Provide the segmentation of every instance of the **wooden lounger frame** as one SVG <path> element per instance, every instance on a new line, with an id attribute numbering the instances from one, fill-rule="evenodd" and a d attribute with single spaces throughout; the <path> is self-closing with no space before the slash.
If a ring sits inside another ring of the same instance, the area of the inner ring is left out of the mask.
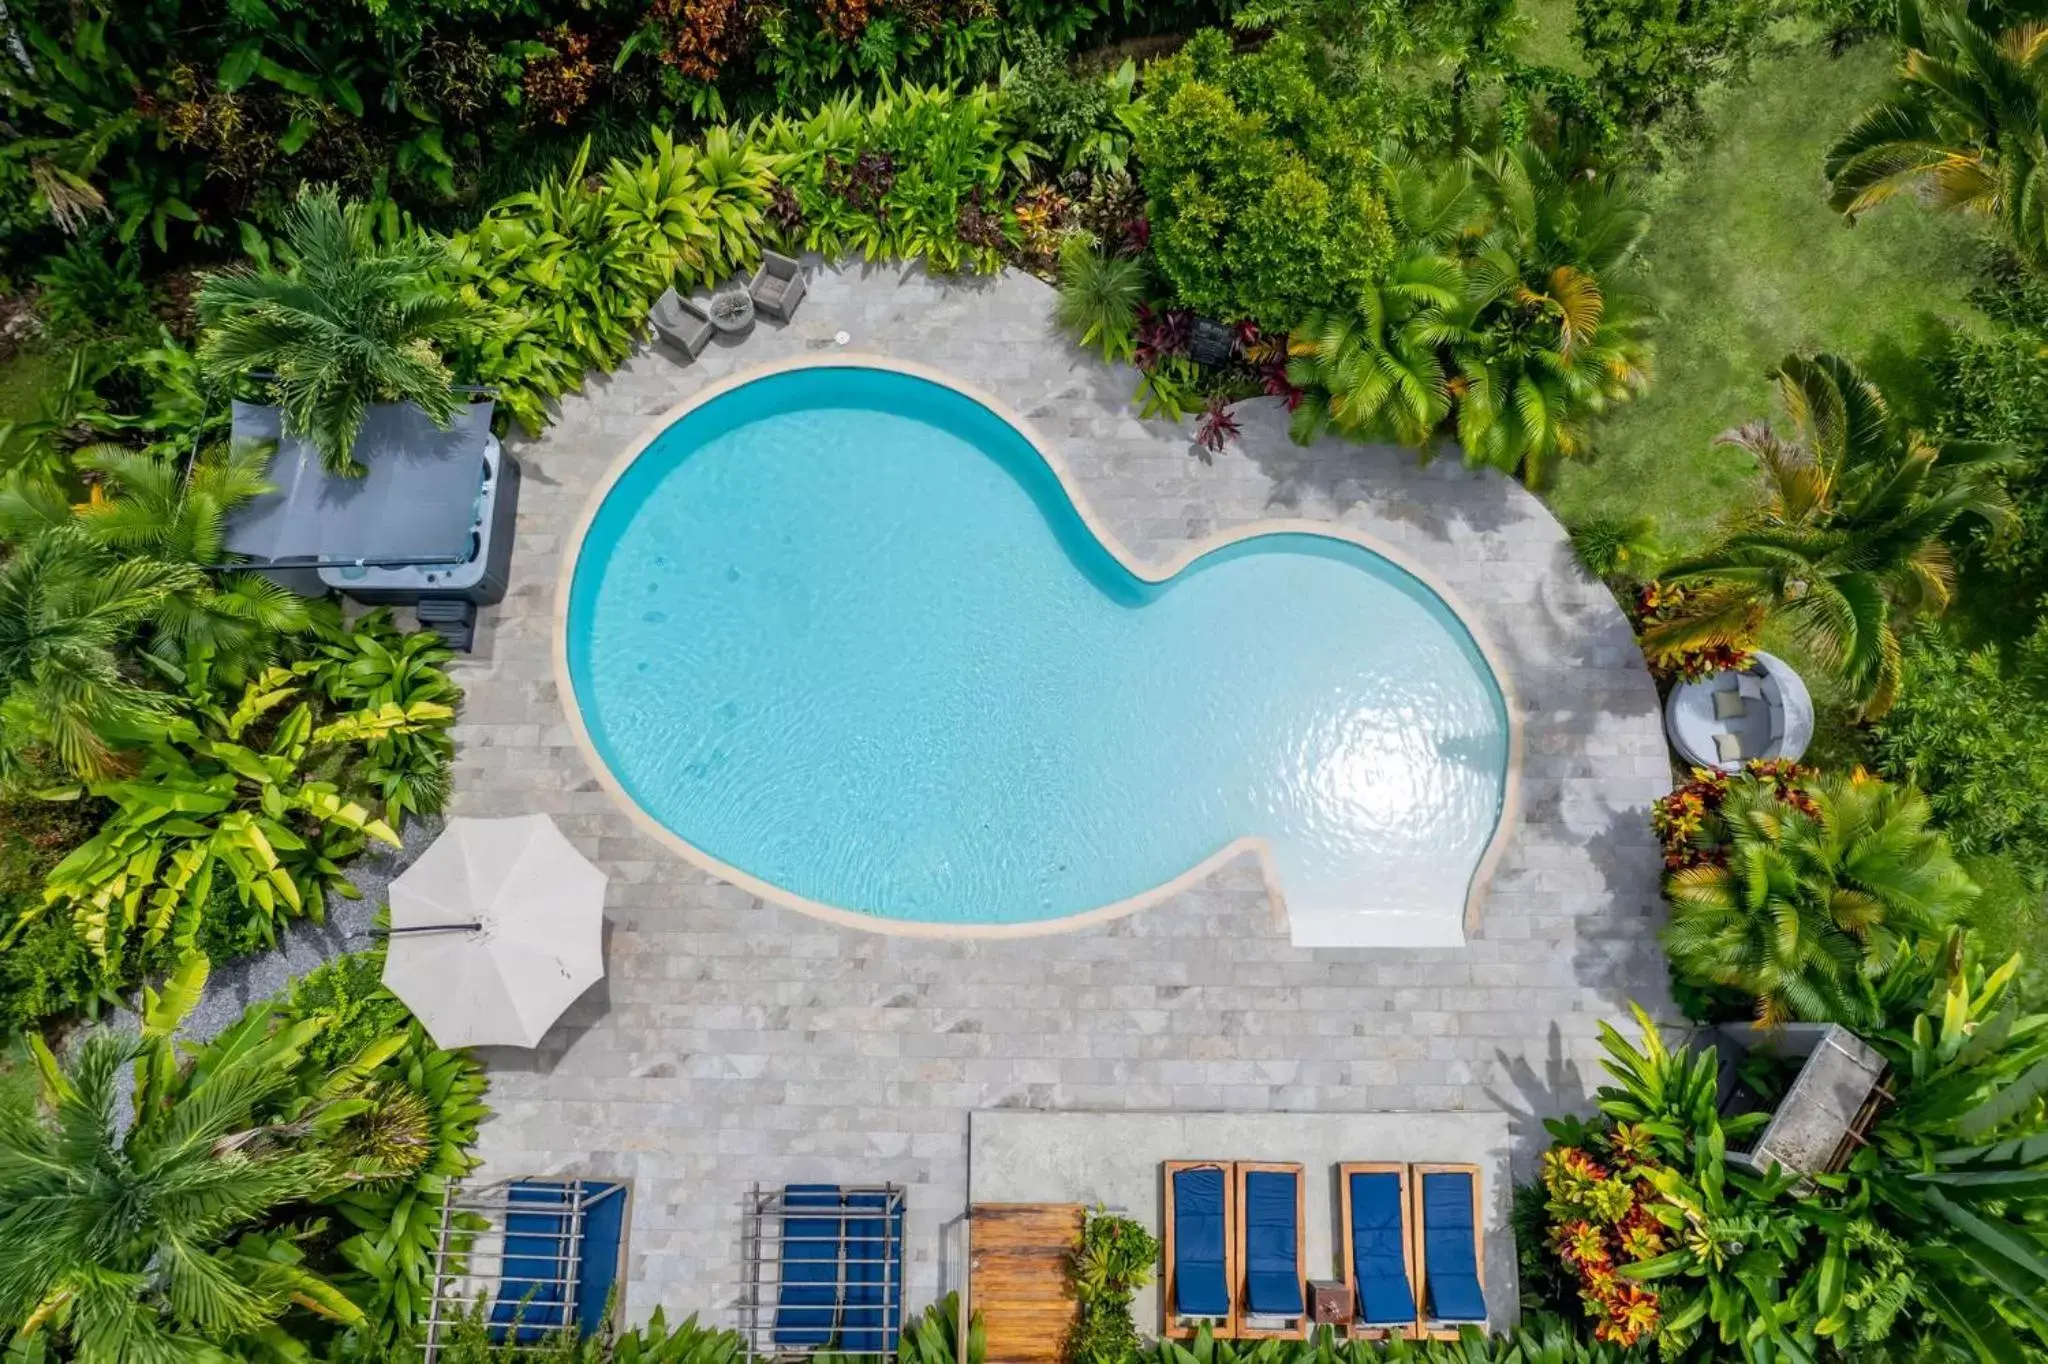
<path id="1" fill-rule="evenodd" d="M 1421 1283 L 1418 1274 L 1418 1226 L 1409 1165 L 1404 1162 L 1351 1162 L 1338 1164 L 1342 1271 L 1353 1314 L 1348 1333 L 1351 1339 L 1377 1340 L 1394 1338 L 1419 1339 L 1423 1331 Z M 1362 1308 L 1359 1296 L 1357 1269 L 1354 1261 L 1353 1212 L 1351 1189 L 1351 1175 L 1389 1173 L 1398 1176 L 1403 1225 L 1402 1230 L 1404 1267 L 1418 1315 L 1415 1321 L 1406 1325 L 1367 1325 L 1360 1320 Z"/>
<path id="2" fill-rule="evenodd" d="M 1309 1307 L 1306 1288 L 1305 1195 L 1305 1171 L 1301 1163 L 1239 1162 L 1235 1165 L 1233 1188 L 1238 1228 L 1233 1240 L 1233 1252 L 1242 1240 L 1247 1175 L 1257 1171 L 1294 1175 L 1296 1189 L 1296 1230 L 1295 1261 L 1297 1278 L 1302 1280 L 1303 1311 L 1295 1327 L 1269 1330 L 1255 1329 L 1249 1325 L 1249 1304 L 1244 1297 L 1242 1278 L 1246 1270 L 1241 1253 L 1236 1257 L 1238 1262 L 1231 1281 L 1233 1306 L 1237 1324 L 1237 1339 L 1287 1339 L 1306 1338 L 1309 1334 Z"/>
<path id="3" fill-rule="evenodd" d="M 1163 1277 L 1160 1287 L 1163 1337 L 1174 1341 L 1196 1338 L 1202 1324 L 1208 1324 L 1213 1338 L 1236 1339 L 1239 1327 L 1238 1255 L 1238 1213 L 1237 1186 L 1232 1161 L 1182 1160 L 1162 1162 L 1163 1218 L 1161 1227 L 1163 1250 Z M 1177 1300 L 1174 1176 L 1181 1171 L 1215 1169 L 1223 1175 L 1224 1275 L 1229 1312 L 1222 1319 L 1202 1318 L 1182 1322 Z"/>
<path id="4" fill-rule="evenodd" d="M 1459 1334 L 1458 1325 L 1433 1326 L 1427 1299 L 1427 1246 L 1423 1216 L 1423 1175 L 1465 1173 L 1471 1177 L 1475 1270 L 1482 1292 L 1485 1288 L 1484 1256 L 1483 1183 L 1480 1168 L 1472 1164 L 1417 1164 L 1410 1166 L 1412 1187 L 1410 1210 L 1412 1243 L 1415 1250 L 1415 1278 L 1419 1333 L 1433 1339 L 1456 1340 Z"/>

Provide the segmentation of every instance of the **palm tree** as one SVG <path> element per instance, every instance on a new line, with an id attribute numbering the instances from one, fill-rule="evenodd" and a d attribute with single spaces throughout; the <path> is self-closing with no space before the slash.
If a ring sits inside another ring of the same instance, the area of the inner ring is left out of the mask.
<path id="1" fill-rule="evenodd" d="M 1559 266 L 1534 284 L 1521 279 L 1507 253 L 1489 250 L 1472 269 L 1472 291 L 1462 311 L 1446 320 L 1463 334 L 1457 350 L 1458 437 L 1468 463 L 1494 466 L 1539 489 L 1548 485 L 1561 461 L 1583 456 L 1589 448 L 1590 419 L 1638 393 L 1647 382 L 1646 313 L 1631 295 L 1603 287 L 1597 275 L 1573 266 Z"/>
<path id="2" fill-rule="evenodd" d="M 203 332 L 198 353 L 210 377 L 238 383 L 254 373 L 269 372 L 289 431 L 310 439 L 331 471 L 360 474 L 351 449 L 369 403 L 411 401 L 444 426 L 458 408 L 441 353 L 473 328 L 479 311 L 439 276 L 443 247 L 422 233 L 393 245 L 377 242 L 371 215 L 362 204 L 343 207 L 333 190 L 303 191 L 287 222 L 284 255 L 291 264 L 208 276 L 197 297 Z"/>
<path id="3" fill-rule="evenodd" d="M 2014 520 L 1996 473 L 2009 453 L 1997 445 L 1951 440 L 1939 445 L 1897 424 L 1881 391 L 1849 361 L 1832 355 L 1794 356 L 1775 371 L 1780 397 L 1799 435 L 1787 441 L 1764 422 L 1754 422 L 1718 438 L 1756 457 L 1761 483 L 1759 496 L 1718 543 L 1699 556 L 1665 567 L 1663 581 L 1698 586 L 1696 611 L 1644 633 L 1644 649 L 1656 653 L 1727 640 L 1775 615 L 1839 671 L 1868 716 L 1882 715 L 1895 697 L 1901 670 L 1896 617 L 1919 610 L 1941 611 L 1952 595 L 1955 569 L 1942 535 L 1961 517 L 1977 515 L 2002 534 Z"/>
<path id="4" fill-rule="evenodd" d="M 161 997 L 148 990 L 140 1035 L 96 1028 L 63 1066 L 34 1035 L 30 1040 L 42 1081 L 40 1106 L 0 1105 L 0 1303 L 0 1319 L 19 1324 L 20 1337 L 55 1332 L 81 1360 L 200 1361 L 273 1326 L 295 1300 L 339 1321 L 361 1321 L 361 1312 L 323 1279 L 297 1265 L 280 1239 L 254 1231 L 277 1210 L 355 1181 L 319 1143 L 325 1106 L 391 1052 L 367 1053 L 309 1101 L 293 1101 L 301 1050 L 326 1021 L 316 1018 L 271 1032 L 261 1012 L 183 1066 L 172 1051 L 172 1035 L 204 985 L 206 959 L 194 955 L 174 973 Z M 134 1062 L 132 1117 L 118 1123 L 118 1072 Z"/>
<path id="5" fill-rule="evenodd" d="M 1619 270 L 1647 227 L 1647 215 L 1633 189 L 1611 174 L 1567 174 L 1563 163 L 1532 144 L 1426 171 L 1405 155 L 1383 155 L 1385 195 L 1405 246 L 1380 282 L 1364 290 L 1356 308 L 1312 318 L 1291 338 L 1290 381 L 1309 395 L 1296 411 L 1293 434 L 1305 442 L 1327 426 L 1426 446 L 1452 417 L 1468 463 L 1494 465 L 1540 487 L 1560 461 L 1585 450 L 1589 418 L 1638 390 L 1645 381 L 1644 309 L 1620 283 Z"/>
<path id="6" fill-rule="evenodd" d="M 113 767 L 112 737 L 160 716 L 164 698 L 139 686 L 122 669 L 119 650 L 139 626 L 153 617 L 175 593 L 199 590 L 203 581 L 196 569 L 145 558 L 113 559 L 74 524 L 56 524 L 36 532 L 0 560 L 0 776 L 20 771 L 37 750 L 47 750 L 76 777 L 104 777 Z"/>
<path id="7" fill-rule="evenodd" d="M 1902 87 L 1864 113 L 1829 151 L 1824 164 L 1832 207 L 1852 218 L 1909 188 L 1922 188 L 1940 206 L 1997 217 L 2021 257 L 2037 268 L 2048 268 L 2048 71 L 2041 62 L 2048 29 L 2030 22 L 1994 37 L 1969 17 L 1966 7 L 1949 0 L 1901 0 L 1899 40 L 1906 51 Z"/>
<path id="8" fill-rule="evenodd" d="M 1305 444 L 1330 426 L 1355 436 L 1387 436 L 1413 446 L 1424 446 L 1435 436 L 1451 412 L 1444 346 L 1449 338 L 1441 319 L 1466 296 L 1465 268 L 1454 246 L 1472 230 L 1482 206 L 1468 165 L 1458 161 L 1443 169 L 1427 168 L 1403 150 L 1381 152 L 1383 190 L 1403 245 L 1381 279 L 1363 289 L 1355 307 L 1328 312 L 1306 320 L 1290 334 L 1288 380 L 1305 394 L 1292 419 L 1291 435 Z"/>
<path id="9" fill-rule="evenodd" d="M 270 442 L 237 442 L 200 453 L 182 474 L 178 462 L 112 444 L 87 447 L 74 455 L 76 465 L 97 475 L 104 497 L 75 513 L 87 534 L 122 557 L 146 556 L 164 562 L 210 567 L 224 562 L 226 515 L 248 500 L 272 489 L 264 474 L 275 447 Z M 310 618 L 304 600 L 255 573 L 220 573 L 169 595 L 156 607 L 150 650 L 154 662 L 181 679 L 192 666 L 208 667 L 228 683 L 237 683 L 266 662 L 278 637 L 306 629 Z"/>
<path id="10" fill-rule="evenodd" d="M 1949 924 L 1978 894 L 1939 832 L 1928 828 L 1931 810 L 1919 792 L 1860 774 L 1825 778 L 1804 791 L 1811 808 L 1780 799 L 1769 783 L 1748 780 L 1731 789 L 1720 814 L 1728 834 L 1725 864 L 1704 863 L 1671 874 L 1664 889 L 1672 911 L 1663 941 L 1675 969 L 1696 983 L 1741 989 L 1755 997 L 1759 1020 L 1770 1026 L 1791 1019 L 1866 1022 L 1871 1010 L 1860 983 L 1878 978 L 1916 941 Z"/>
<path id="11" fill-rule="evenodd" d="M 1472 261 L 1467 303 L 1448 320 L 1464 337 L 1458 346 L 1459 438 L 1469 463 L 1492 464 L 1539 488 L 1549 481 L 1559 461 L 1585 453 L 1590 418 L 1637 393 L 1647 382 L 1647 309 L 1625 285 L 1621 270 L 1648 228 L 1648 212 L 1634 186 L 1611 172 L 1572 171 L 1568 159 L 1528 143 L 1472 158 L 1489 208 L 1489 222 Z"/>
<path id="12" fill-rule="evenodd" d="M 1406 247 L 1381 281 L 1363 289 L 1356 309 L 1316 316 L 1289 336 L 1288 382 L 1306 393 L 1292 417 L 1291 434 L 1305 444 L 1330 426 L 1356 436 L 1386 435 L 1409 445 L 1422 446 L 1431 440 L 1452 410 L 1440 347 L 1443 310 L 1458 304 L 1464 288 L 1463 268 L 1456 258 L 1422 247 Z"/>

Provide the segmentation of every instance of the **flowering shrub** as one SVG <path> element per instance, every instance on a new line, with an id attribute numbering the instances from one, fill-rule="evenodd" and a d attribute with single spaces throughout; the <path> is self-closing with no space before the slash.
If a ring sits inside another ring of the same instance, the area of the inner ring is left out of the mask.
<path id="1" fill-rule="evenodd" d="M 1589 1130 L 1583 1145 L 1556 1145 L 1543 1154 L 1541 1178 L 1550 1222 L 1548 1248 L 1562 1261 L 1595 1325 L 1595 1338 L 1628 1348 L 1657 1329 L 1661 1314 L 1659 1295 L 1653 1288 L 1620 1275 L 1620 1267 L 1652 1260 L 1670 1250 L 1672 1232 L 1658 1209 L 1669 1207 L 1648 1176 L 1663 1167 L 1654 1159 L 1652 1136 L 1643 1124 L 1620 1123 L 1606 1130 Z"/>
<path id="2" fill-rule="evenodd" d="M 1723 671 L 1748 667 L 1754 658 L 1755 639 L 1747 634 L 1728 640 L 1710 640 L 1680 648 L 1654 651 L 1645 648 L 1646 659 L 1654 676 L 1663 682 L 1674 678 L 1687 682 L 1698 681 Z M 1651 581 L 1640 589 L 1630 605 L 1631 624 L 1640 638 L 1649 628 L 1685 617 L 1692 593 L 1688 588 Z"/>
<path id="3" fill-rule="evenodd" d="M 1667 872 L 1706 864 L 1719 865 L 1725 863 L 1725 834 L 1718 817 L 1732 784 L 1739 781 L 1770 785 L 1778 800 L 1810 814 L 1815 807 L 1803 784 L 1815 775 L 1816 770 L 1786 759 L 1752 761 L 1738 777 L 1716 769 L 1693 767 L 1688 781 L 1655 803 L 1651 821 L 1660 841 Z"/>

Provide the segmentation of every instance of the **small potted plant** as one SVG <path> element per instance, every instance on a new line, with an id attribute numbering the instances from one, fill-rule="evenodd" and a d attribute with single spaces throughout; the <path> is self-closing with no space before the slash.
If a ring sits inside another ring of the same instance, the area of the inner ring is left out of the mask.
<path id="1" fill-rule="evenodd" d="M 711 322 L 723 334 L 736 334 L 745 331 L 754 321 L 754 303 L 748 292 L 744 288 L 726 290 L 714 295 L 709 304 L 708 310 Z"/>

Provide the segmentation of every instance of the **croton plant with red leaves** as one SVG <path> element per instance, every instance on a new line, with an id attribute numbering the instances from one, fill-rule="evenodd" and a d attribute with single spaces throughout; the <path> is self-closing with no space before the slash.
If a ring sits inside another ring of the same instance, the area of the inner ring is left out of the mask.
<path id="1" fill-rule="evenodd" d="M 1653 808 L 1652 825 L 1659 838 L 1667 872 L 1705 864 L 1721 865 L 1725 860 L 1726 832 L 1720 827 L 1719 814 L 1733 783 L 1744 781 L 1768 785 L 1779 801 L 1812 815 L 1816 808 L 1805 787 L 1817 770 L 1787 759 L 1752 760 L 1739 775 L 1712 769 L 1694 767 L 1687 782 L 1657 801 Z"/>
<path id="2" fill-rule="evenodd" d="M 1623 1267 L 1652 1260 L 1671 1249 L 1672 1232 L 1657 1208 L 1668 1205 L 1647 1176 L 1658 1168 L 1649 1131 L 1638 1124 L 1623 1124 L 1588 1134 L 1583 1145 L 1556 1145 L 1543 1155 L 1542 1180 L 1550 1222 L 1547 1247 L 1562 1261 L 1595 1325 L 1595 1337 L 1627 1348 L 1656 1331 L 1660 1320 L 1660 1300 L 1656 1290 L 1621 1273 Z"/>

